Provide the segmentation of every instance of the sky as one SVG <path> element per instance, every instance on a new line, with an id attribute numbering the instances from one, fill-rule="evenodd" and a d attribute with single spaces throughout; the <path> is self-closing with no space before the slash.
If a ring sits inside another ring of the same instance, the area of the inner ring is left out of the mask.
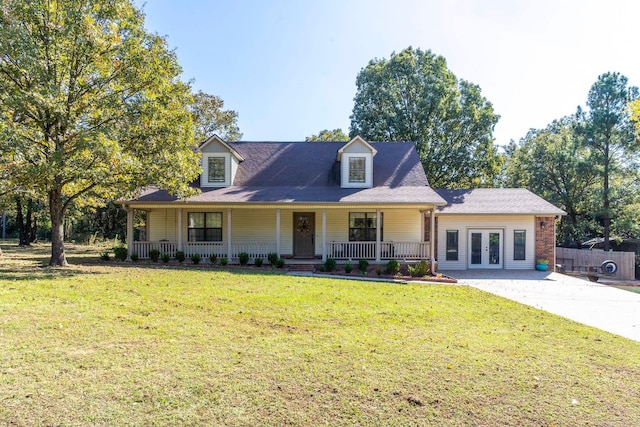
<path id="1" fill-rule="evenodd" d="M 239 113 L 238 123 L 245 141 L 301 141 L 323 129 L 341 128 L 348 134 L 357 74 L 374 58 L 385 58 L 410 46 L 431 51 L 446 58 L 448 67 L 457 77 L 477 84 L 500 118 L 494 132 L 496 143 L 503 146 L 524 137 L 530 128 L 544 128 L 555 119 L 575 113 L 577 107 L 585 105 L 589 89 L 601 74 L 614 70 L 628 77 L 630 85 L 640 86 L 640 53 L 637 20 L 640 15 L 640 2 L 631 0 L 284 0 L 149 0 L 143 5 L 147 30 L 166 36 L 169 47 L 175 49 L 186 80 L 192 81 L 193 88 L 222 97 L 226 108 Z"/>

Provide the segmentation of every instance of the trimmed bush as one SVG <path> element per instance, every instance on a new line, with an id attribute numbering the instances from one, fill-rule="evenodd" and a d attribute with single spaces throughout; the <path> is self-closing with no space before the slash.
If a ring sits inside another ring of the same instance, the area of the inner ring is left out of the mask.
<path id="1" fill-rule="evenodd" d="M 359 271 L 363 274 L 366 274 L 369 264 L 369 262 L 365 259 L 359 259 L 358 264 Z"/>
<path id="2" fill-rule="evenodd" d="M 346 262 L 344 266 L 345 273 L 349 274 L 351 273 L 353 269 L 353 265 L 349 262 Z"/>
<path id="3" fill-rule="evenodd" d="M 336 260 L 331 258 L 327 258 L 324 264 L 325 268 L 325 269 L 327 272 L 331 272 L 335 270 L 336 266 Z"/>
<path id="4" fill-rule="evenodd" d="M 185 253 L 182 251 L 176 251 L 175 256 L 176 260 L 180 263 L 182 263 L 184 262 L 186 258 L 185 257 Z"/>
<path id="5" fill-rule="evenodd" d="M 228 259 L 225 257 L 224 257 L 220 259 L 220 263 L 222 266 L 226 266 L 228 263 Z"/>
<path id="6" fill-rule="evenodd" d="M 130 257 L 131 261 L 135 261 L 134 262 L 138 260 L 139 258 L 139 256 L 137 252 L 132 252 L 130 255 Z"/>
<path id="7" fill-rule="evenodd" d="M 116 261 L 125 261 L 127 258 L 128 252 L 126 247 L 120 246 L 118 246 L 113 248 L 114 253 L 114 257 Z"/>
<path id="8" fill-rule="evenodd" d="M 209 256 L 209 262 L 214 265 L 217 263 L 217 255 L 215 254 L 213 254 Z"/>
<path id="9" fill-rule="evenodd" d="M 170 259 L 170 255 L 167 253 L 163 253 L 161 257 L 162 262 L 166 264 L 168 263 Z"/>
<path id="10" fill-rule="evenodd" d="M 101 260 L 105 261 L 109 261 L 110 259 L 110 255 L 109 251 L 104 251 L 106 252 L 101 253 L 100 258 Z"/>
<path id="11" fill-rule="evenodd" d="M 380 276 L 382 275 L 383 269 L 381 267 L 377 267 L 376 270 L 375 269 L 377 275 Z"/>
<path id="12" fill-rule="evenodd" d="M 281 269 L 285 267 L 285 260 L 281 258 L 278 258 L 276 262 L 276 267 Z"/>
<path id="13" fill-rule="evenodd" d="M 278 258 L 278 257 L 277 253 L 269 253 L 267 257 L 268 262 L 273 266 L 275 266 L 277 262 Z"/>
<path id="14" fill-rule="evenodd" d="M 388 273 L 395 276 L 399 273 L 400 269 L 400 265 L 398 261 L 394 259 L 391 259 L 387 264 L 386 268 Z"/>
<path id="15" fill-rule="evenodd" d="M 249 258 L 249 254 L 246 252 L 242 252 L 238 254 L 239 260 L 240 265 L 245 266 L 248 264 Z"/>
<path id="16" fill-rule="evenodd" d="M 190 258 L 193 264 L 199 264 L 201 260 L 201 255 L 196 253 L 190 256 Z"/>
<path id="17" fill-rule="evenodd" d="M 254 263 L 256 267 L 261 267 L 263 264 L 263 259 L 261 258 L 255 258 Z"/>
<path id="18" fill-rule="evenodd" d="M 429 272 L 429 264 L 427 261 L 423 260 L 414 266 L 408 265 L 408 269 L 410 276 L 415 277 L 422 277 L 426 276 Z"/>
<path id="19" fill-rule="evenodd" d="M 156 249 L 151 249 L 149 252 L 149 256 L 152 262 L 158 262 L 160 255 L 160 251 Z"/>

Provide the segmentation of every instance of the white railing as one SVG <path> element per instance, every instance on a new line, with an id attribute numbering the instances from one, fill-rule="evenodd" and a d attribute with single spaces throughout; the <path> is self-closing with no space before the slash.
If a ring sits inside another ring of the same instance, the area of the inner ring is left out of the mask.
<path id="1" fill-rule="evenodd" d="M 137 242 L 133 242 L 133 246 L 129 253 L 137 253 L 140 259 L 145 259 L 149 258 L 149 254 L 150 250 L 155 249 L 159 251 L 161 255 L 166 253 L 173 257 L 175 254 L 177 246 L 174 242 L 165 241 L 157 242 L 146 242 L 139 241 Z"/>
<path id="2" fill-rule="evenodd" d="M 227 244 L 223 242 L 188 242 L 183 244 L 183 249 L 186 257 L 189 257 L 195 254 L 199 254 L 203 258 L 208 258 L 212 255 L 216 255 L 218 258 L 227 257 Z"/>
<path id="3" fill-rule="evenodd" d="M 380 259 L 387 260 L 391 259 L 406 260 L 421 260 L 430 258 L 430 242 L 380 242 Z M 327 245 L 327 258 L 340 259 L 376 259 L 376 242 L 329 242 Z"/>
<path id="4" fill-rule="evenodd" d="M 232 242 L 232 258 L 237 258 L 239 253 L 246 252 L 249 256 L 250 259 L 261 258 L 266 261 L 268 254 L 276 252 L 276 246 L 275 242 Z"/>
<path id="5" fill-rule="evenodd" d="M 225 242 L 185 242 L 183 245 L 183 250 L 187 258 L 195 254 L 199 254 L 205 259 L 215 254 L 218 258 L 228 257 L 228 244 Z M 249 254 L 250 259 L 260 258 L 267 259 L 269 253 L 276 252 L 276 246 L 275 242 L 234 242 L 232 245 L 232 259 L 237 259 L 239 253 L 245 252 Z M 150 250 L 155 249 L 159 250 L 161 255 L 167 253 L 173 258 L 177 249 L 177 242 L 134 242 L 130 253 L 137 252 L 139 259 L 148 259 Z"/>

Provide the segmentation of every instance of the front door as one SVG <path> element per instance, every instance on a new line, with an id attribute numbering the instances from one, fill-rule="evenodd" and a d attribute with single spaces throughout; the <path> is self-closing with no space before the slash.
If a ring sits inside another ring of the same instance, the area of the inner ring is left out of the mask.
<path id="1" fill-rule="evenodd" d="M 313 258 L 315 254 L 315 213 L 311 212 L 304 212 L 300 213 L 294 213 L 293 222 L 293 251 L 294 257 L 301 258 Z"/>
<path id="2" fill-rule="evenodd" d="M 502 268 L 503 264 L 502 255 L 503 235 L 502 230 L 469 230 L 468 240 L 469 250 L 469 268 Z"/>

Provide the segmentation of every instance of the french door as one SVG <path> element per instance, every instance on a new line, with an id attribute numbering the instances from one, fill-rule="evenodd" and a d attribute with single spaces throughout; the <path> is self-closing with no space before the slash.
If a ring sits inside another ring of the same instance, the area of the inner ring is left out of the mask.
<path id="1" fill-rule="evenodd" d="M 484 230 L 479 230 L 473 229 L 468 231 L 468 258 L 469 268 L 494 268 L 498 269 L 503 268 L 503 231 L 490 229 Z"/>

